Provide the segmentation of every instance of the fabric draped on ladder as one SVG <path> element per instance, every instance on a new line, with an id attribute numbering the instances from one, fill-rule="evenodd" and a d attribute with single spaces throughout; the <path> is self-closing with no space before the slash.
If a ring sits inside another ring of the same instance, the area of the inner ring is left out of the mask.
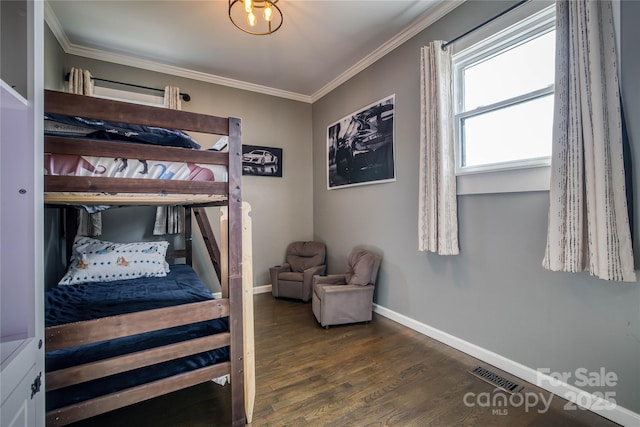
<path id="1" fill-rule="evenodd" d="M 556 67 L 554 121 L 551 172 L 550 205 L 546 248 L 542 266 L 548 270 L 570 272 L 588 271 L 597 278 L 616 281 L 636 281 L 632 244 L 625 179 L 625 161 L 623 153 L 623 126 L 611 3 L 607 1 L 572 0 L 556 2 Z"/>
<path id="2" fill-rule="evenodd" d="M 459 253 L 458 236 L 456 186 L 454 150 L 453 103 L 452 63 L 450 50 L 441 49 L 443 41 L 434 41 L 421 49 L 421 116 L 420 151 L 418 240 L 420 251 L 429 251 L 444 255 L 455 255 Z"/>
<path id="3" fill-rule="evenodd" d="M 153 233 L 154 235 L 158 235 L 182 233 L 184 230 L 184 216 L 185 214 L 184 207 L 180 206 L 158 206 L 156 210 L 156 215 Z"/>
<path id="4" fill-rule="evenodd" d="M 78 208 L 78 222 L 77 235 L 84 236 L 97 236 L 101 235 L 102 227 L 102 217 L 101 212 L 93 212 L 91 213 L 84 208 Z"/>
<path id="5" fill-rule="evenodd" d="M 158 206 L 156 210 L 156 215 L 153 234 L 158 235 L 182 233 L 184 229 L 184 208 L 180 206 Z M 181 110 L 181 98 L 179 88 L 174 86 L 166 86 L 164 94 L 164 107 L 176 110 Z"/>
<path id="6" fill-rule="evenodd" d="M 72 67 L 69 74 L 68 91 L 70 93 L 82 95 L 93 96 L 94 92 L 94 86 L 91 74 L 88 70 Z M 77 234 L 85 236 L 97 236 L 101 235 L 102 225 L 102 217 L 101 212 L 96 212 L 90 213 L 85 209 L 78 209 L 78 225 Z"/>

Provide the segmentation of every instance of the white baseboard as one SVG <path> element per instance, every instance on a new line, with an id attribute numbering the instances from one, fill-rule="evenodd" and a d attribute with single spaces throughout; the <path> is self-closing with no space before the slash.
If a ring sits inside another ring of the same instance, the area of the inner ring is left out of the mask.
<path id="1" fill-rule="evenodd" d="M 266 285 L 259 286 L 253 288 L 253 293 L 256 294 L 267 293 L 271 292 L 272 287 L 271 283 Z M 211 294 L 216 298 L 221 298 L 222 296 L 221 292 L 216 292 Z"/>
<path id="2" fill-rule="evenodd" d="M 272 286 L 271 284 L 268 284 L 256 287 L 255 286 L 253 292 L 254 294 L 269 293 L 272 291 Z"/>
<path id="3" fill-rule="evenodd" d="M 374 312 L 463 352 L 537 386 L 574 403 L 573 408 L 577 405 L 624 426 L 640 426 L 640 414 L 636 413 L 618 405 L 606 401 L 599 397 L 550 376 L 459 338 L 376 304 L 374 304 Z"/>

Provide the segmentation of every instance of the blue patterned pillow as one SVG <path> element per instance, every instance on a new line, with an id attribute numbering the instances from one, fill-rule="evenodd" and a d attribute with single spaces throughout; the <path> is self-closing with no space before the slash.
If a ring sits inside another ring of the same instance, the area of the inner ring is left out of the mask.
<path id="1" fill-rule="evenodd" d="M 165 259 L 166 251 L 170 242 L 163 241 L 124 243 L 116 243 L 98 240 L 83 236 L 76 236 L 73 247 L 70 267 L 64 277 L 60 280 L 59 285 L 66 285 L 93 282 L 104 282 L 142 277 L 164 277 L 169 270 L 169 266 Z"/>

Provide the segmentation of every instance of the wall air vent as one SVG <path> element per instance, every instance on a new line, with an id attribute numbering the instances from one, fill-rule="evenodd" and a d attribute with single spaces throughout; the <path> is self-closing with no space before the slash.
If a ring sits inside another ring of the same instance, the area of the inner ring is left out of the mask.
<path id="1" fill-rule="evenodd" d="M 520 392 L 524 387 L 480 366 L 477 366 L 468 371 L 473 375 L 494 386 L 509 393 L 514 394 Z"/>

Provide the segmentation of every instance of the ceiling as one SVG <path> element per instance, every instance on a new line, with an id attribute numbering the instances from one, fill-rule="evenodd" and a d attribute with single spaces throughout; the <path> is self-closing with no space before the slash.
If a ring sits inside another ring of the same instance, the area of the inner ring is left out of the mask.
<path id="1" fill-rule="evenodd" d="M 248 35 L 237 29 L 228 18 L 228 0 L 198 1 L 184 0 L 106 1 L 49 0 L 45 5 L 45 19 L 66 53 L 88 57 L 307 102 L 313 102 L 460 4 L 464 0 L 279 0 L 278 4 L 284 16 L 283 25 L 277 32 L 266 36 Z"/>

